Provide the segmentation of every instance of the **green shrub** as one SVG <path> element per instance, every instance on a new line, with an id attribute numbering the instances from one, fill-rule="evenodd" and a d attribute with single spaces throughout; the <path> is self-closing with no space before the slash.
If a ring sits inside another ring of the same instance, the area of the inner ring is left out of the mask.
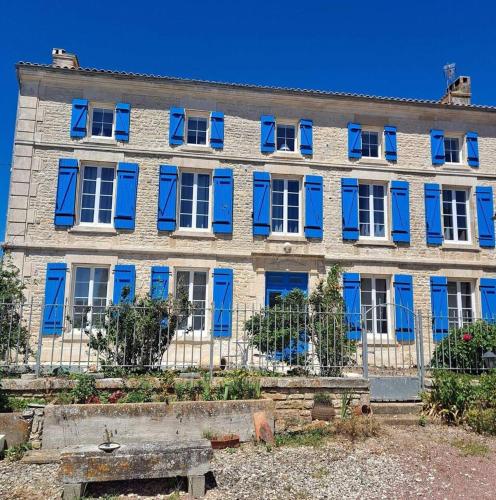
<path id="1" fill-rule="evenodd" d="M 146 379 L 142 378 L 138 379 L 138 383 L 136 387 L 118 400 L 119 403 L 144 403 L 153 401 L 154 393 L 154 389 L 150 381 Z"/>
<path id="2" fill-rule="evenodd" d="M 88 402 L 92 398 L 97 396 L 96 382 L 94 377 L 88 374 L 83 373 L 71 375 L 71 379 L 76 381 L 75 385 L 70 392 L 72 402 L 80 404 Z"/>
<path id="3" fill-rule="evenodd" d="M 476 432 L 482 434 L 496 435 L 496 408 L 477 408 L 473 407 L 467 412 L 466 419 L 467 425 Z"/>
<path id="4" fill-rule="evenodd" d="M 22 443 L 22 444 L 10 447 L 5 450 L 4 455 L 5 460 L 12 462 L 21 460 L 27 450 L 32 450 L 31 443 Z"/>
<path id="5" fill-rule="evenodd" d="M 317 392 L 314 396 L 314 403 L 323 405 L 332 406 L 333 404 L 333 400 L 332 396 L 328 393 L 324 392 Z"/>
<path id="6" fill-rule="evenodd" d="M 45 399 L 41 398 L 30 398 L 26 399 L 17 397 L 8 397 L 8 407 L 11 411 L 16 412 L 20 412 L 26 409 L 29 405 L 34 404 L 46 404 Z"/>

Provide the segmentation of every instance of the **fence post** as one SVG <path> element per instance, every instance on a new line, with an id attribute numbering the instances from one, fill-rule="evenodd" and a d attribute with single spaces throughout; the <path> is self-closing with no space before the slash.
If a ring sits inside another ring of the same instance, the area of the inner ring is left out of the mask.
<path id="1" fill-rule="evenodd" d="M 368 364 L 368 350 L 367 335 L 367 331 L 363 323 L 364 323 L 364 319 L 362 316 L 362 321 L 360 321 L 361 328 L 362 344 L 362 354 L 363 370 L 363 374 L 364 378 L 368 379 L 369 377 Z"/>
<path id="2" fill-rule="evenodd" d="M 43 299 L 40 315 L 39 329 L 38 342 L 36 355 L 35 368 L 35 375 L 38 379 L 40 373 L 42 342 L 43 323 L 45 308 L 45 302 Z"/>
<path id="3" fill-rule="evenodd" d="M 416 330 L 415 335 L 417 346 L 417 353 L 418 359 L 417 361 L 419 373 L 419 381 L 421 390 L 425 390 L 425 370 L 424 361 L 423 338 L 422 315 L 421 310 L 417 310 L 417 332 Z"/>
<path id="4" fill-rule="evenodd" d="M 214 306 L 212 303 L 211 310 L 212 314 L 211 315 L 210 336 L 210 347 L 209 366 L 210 380 L 212 380 L 213 376 L 214 351 Z"/>

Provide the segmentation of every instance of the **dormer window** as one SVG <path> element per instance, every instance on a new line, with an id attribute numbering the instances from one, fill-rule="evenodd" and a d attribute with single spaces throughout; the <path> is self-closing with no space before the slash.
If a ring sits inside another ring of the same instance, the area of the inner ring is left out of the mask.
<path id="1" fill-rule="evenodd" d="M 106 137 L 110 138 L 113 137 L 114 119 L 114 109 L 97 108 L 93 108 L 92 113 L 92 137 Z"/>
<path id="2" fill-rule="evenodd" d="M 277 133 L 276 131 L 277 139 L 276 145 L 277 151 L 288 152 L 295 152 L 295 145 L 296 129 L 295 125 L 283 124 L 277 124 Z"/>
<path id="3" fill-rule="evenodd" d="M 374 158 L 378 158 L 380 153 L 380 139 L 379 132 L 374 131 L 362 130 L 362 157 Z"/>
<path id="4" fill-rule="evenodd" d="M 461 142 L 459 138 L 453 137 L 444 137 L 445 157 L 445 163 L 460 163 L 460 150 L 461 152 L 460 144 Z"/>

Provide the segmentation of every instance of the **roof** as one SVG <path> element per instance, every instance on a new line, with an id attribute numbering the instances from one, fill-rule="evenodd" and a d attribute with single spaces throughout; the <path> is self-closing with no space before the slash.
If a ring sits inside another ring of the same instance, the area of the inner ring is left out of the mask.
<path id="1" fill-rule="evenodd" d="M 287 87 L 259 85 L 244 83 L 226 82 L 178 77 L 166 76 L 142 73 L 79 67 L 80 68 L 69 68 L 55 67 L 51 65 L 20 61 L 15 67 L 37 68 L 57 72 L 68 72 L 92 75 L 102 75 L 133 79 L 140 79 L 156 81 L 167 81 L 171 82 L 201 84 L 220 86 L 225 88 L 270 91 L 289 93 L 302 95 L 347 98 L 352 98 L 385 102 L 415 104 L 434 106 L 442 108 L 452 108 L 473 109 L 487 111 L 496 111 L 496 106 L 469 104 L 471 105 L 455 104 L 443 104 L 435 100 L 407 98 L 380 96 L 356 93 Z"/>

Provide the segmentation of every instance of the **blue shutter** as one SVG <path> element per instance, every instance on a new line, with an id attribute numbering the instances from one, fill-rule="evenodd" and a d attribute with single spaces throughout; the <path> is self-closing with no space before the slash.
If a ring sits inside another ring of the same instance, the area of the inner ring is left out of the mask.
<path id="1" fill-rule="evenodd" d="M 447 278 L 439 276 L 432 276 L 430 280 L 431 286 L 431 298 L 432 320 L 433 338 L 435 342 L 440 342 L 447 334 L 449 329 L 448 312 Z"/>
<path id="2" fill-rule="evenodd" d="M 385 146 L 385 158 L 390 161 L 397 161 L 397 145 L 396 130 L 397 130 L 395 126 L 390 126 L 386 125 L 384 128 Z"/>
<path id="3" fill-rule="evenodd" d="M 414 340 L 413 285 L 412 275 L 394 275 L 395 307 L 395 324 L 396 338 L 398 342 L 410 342 Z"/>
<path id="4" fill-rule="evenodd" d="M 322 239 L 323 235 L 323 178 L 320 176 L 307 175 L 305 178 L 305 227 L 304 229 L 306 238 L 317 238 Z"/>
<path id="5" fill-rule="evenodd" d="M 392 238 L 394 242 L 405 243 L 410 243 L 410 220 L 409 197 L 409 183 L 405 181 L 392 181 L 391 186 L 392 223 Z"/>
<path id="6" fill-rule="evenodd" d="M 266 153 L 274 152 L 275 148 L 275 117 L 270 115 L 261 115 L 261 152 Z"/>
<path id="7" fill-rule="evenodd" d="M 313 121 L 308 119 L 302 119 L 300 122 L 300 150 L 301 154 L 306 155 L 313 155 Z"/>
<path id="8" fill-rule="evenodd" d="M 349 240 L 354 241 L 359 239 L 358 205 L 358 179 L 350 178 L 341 178 L 342 202 L 342 232 L 343 240 Z"/>
<path id="9" fill-rule="evenodd" d="M 496 279 L 488 278 L 480 278 L 481 305 L 482 319 L 489 322 L 496 322 Z"/>
<path id="10" fill-rule="evenodd" d="M 213 178 L 214 188 L 213 230 L 214 233 L 219 234 L 232 234 L 233 230 L 233 171 L 229 168 L 225 168 L 223 169 L 215 169 Z"/>
<path id="11" fill-rule="evenodd" d="M 122 302 L 132 303 L 135 296 L 135 265 L 116 265 L 114 269 L 114 278 L 113 301 L 114 304 L 118 304 Z M 122 294 L 124 289 L 126 289 L 128 293 L 123 301 L 122 299 Z"/>
<path id="12" fill-rule="evenodd" d="M 88 99 L 74 99 L 72 102 L 72 106 L 71 125 L 70 134 L 71 138 L 81 138 L 86 136 L 87 121 L 88 115 Z"/>
<path id="13" fill-rule="evenodd" d="M 78 174 L 78 161 L 75 159 L 59 159 L 59 165 L 56 198 L 54 222 L 55 226 L 62 227 L 69 227 L 74 225 L 75 221 L 75 212 Z"/>
<path id="14" fill-rule="evenodd" d="M 467 132 L 466 136 L 467 150 L 467 157 L 468 165 L 474 167 L 479 167 L 479 157 L 478 138 L 478 134 L 475 132 Z"/>
<path id="15" fill-rule="evenodd" d="M 259 235 L 268 236 L 270 231 L 270 174 L 266 172 L 253 172 L 253 235 Z"/>
<path id="16" fill-rule="evenodd" d="M 160 165 L 159 178 L 159 191 L 158 204 L 157 227 L 158 231 L 174 231 L 176 228 L 176 214 L 177 192 L 177 188 L 178 170 L 176 166 L 164 165 Z"/>
<path id="17" fill-rule="evenodd" d="M 345 308 L 345 317 L 347 333 L 346 333 L 348 340 L 361 340 L 361 321 L 360 310 L 361 306 L 360 293 L 360 275 L 356 273 L 343 273 L 343 297 Z"/>
<path id="18" fill-rule="evenodd" d="M 64 322 L 64 311 L 65 289 L 67 266 L 65 263 L 48 263 L 46 273 L 45 294 L 42 329 L 42 334 L 51 335 L 62 334 Z"/>
<path id="19" fill-rule="evenodd" d="M 168 296 L 169 292 L 169 267 L 165 266 L 153 266 L 151 269 L 151 282 L 150 295 L 151 299 L 165 300 Z"/>
<path id="20" fill-rule="evenodd" d="M 117 171 L 117 190 L 115 210 L 114 221 L 114 227 L 117 229 L 134 230 L 135 226 L 137 189 L 139 168 L 137 164 L 131 163 L 119 163 Z"/>
<path id="21" fill-rule="evenodd" d="M 350 159 L 357 159 L 361 158 L 362 154 L 362 141 L 361 134 L 362 130 L 360 124 L 352 123 L 348 123 L 348 155 Z"/>
<path id="22" fill-rule="evenodd" d="M 170 111 L 169 136 L 169 145 L 179 145 L 183 144 L 184 140 L 184 130 L 185 114 L 183 108 L 171 108 Z"/>
<path id="23" fill-rule="evenodd" d="M 224 114 L 221 112 L 212 112 L 210 119 L 211 124 L 210 137 L 210 144 L 212 148 L 218 149 L 222 149 L 224 146 Z"/>
<path id="24" fill-rule="evenodd" d="M 232 269 L 215 268 L 213 275 L 213 301 L 214 305 L 213 332 L 214 337 L 230 337 L 232 332 L 232 324 L 233 290 L 233 273 Z"/>
<path id="25" fill-rule="evenodd" d="M 495 232 L 493 216 L 494 216 L 493 199 L 493 192 L 492 187 L 482 186 L 476 186 L 476 193 L 477 215 L 478 224 L 479 244 L 482 247 L 495 248 Z"/>
<path id="26" fill-rule="evenodd" d="M 427 244 L 432 245 L 441 245 L 443 241 L 443 235 L 441 225 L 441 192 L 439 184 L 424 184 L 425 207 L 426 227 L 426 236 Z"/>
<path id="27" fill-rule="evenodd" d="M 430 133 L 431 137 L 431 145 L 432 165 L 441 165 L 445 163 L 445 158 L 444 135 L 444 130 L 431 129 Z"/>
<path id="28" fill-rule="evenodd" d="M 115 137 L 118 140 L 125 142 L 129 141 L 130 121 L 130 112 L 131 108 L 130 104 L 124 103 L 117 103 L 115 113 L 116 111 Z"/>

